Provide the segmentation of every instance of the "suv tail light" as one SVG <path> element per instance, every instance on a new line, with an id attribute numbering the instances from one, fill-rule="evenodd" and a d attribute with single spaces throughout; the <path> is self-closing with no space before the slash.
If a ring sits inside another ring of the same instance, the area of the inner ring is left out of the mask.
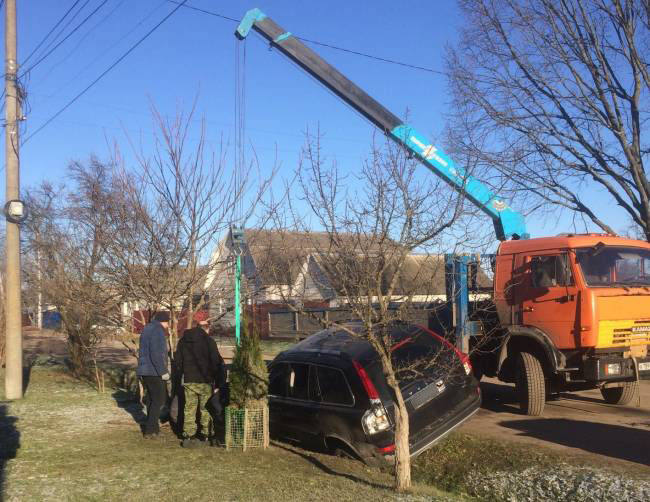
<path id="1" fill-rule="evenodd" d="M 362 426 L 366 435 L 372 435 L 390 428 L 390 422 L 384 406 L 377 399 L 377 403 L 373 403 L 372 407 L 365 412 L 362 418 Z"/>
<path id="2" fill-rule="evenodd" d="M 366 435 L 372 435 L 390 428 L 390 422 L 385 409 L 380 399 L 376 388 L 365 369 L 358 361 L 353 361 L 354 366 L 371 403 L 371 408 L 366 411 L 362 418 L 362 426 Z"/>
<path id="3" fill-rule="evenodd" d="M 379 400 L 379 395 L 372 381 L 367 373 L 363 367 L 357 361 L 353 361 L 353 364 L 368 396 L 371 401 L 375 400 Z"/>
<path id="4" fill-rule="evenodd" d="M 430 335 L 438 339 L 443 343 L 449 348 L 453 349 L 462 364 L 466 374 L 468 376 L 472 373 L 472 366 L 468 355 L 460 351 L 455 345 L 451 344 L 448 340 L 425 327 L 418 324 L 418 328 L 419 328 L 426 332 Z"/>

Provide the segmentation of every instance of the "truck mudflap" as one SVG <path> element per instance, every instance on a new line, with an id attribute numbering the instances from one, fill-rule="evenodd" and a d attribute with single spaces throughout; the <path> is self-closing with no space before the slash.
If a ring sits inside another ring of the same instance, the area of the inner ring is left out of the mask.
<path id="1" fill-rule="evenodd" d="M 589 358 L 584 361 L 583 372 L 584 380 L 597 382 L 602 381 L 628 381 L 636 379 L 636 370 L 633 358 L 625 358 L 621 356 L 603 356 Z M 640 379 L 650 379 L 650 357 L 636 359 Z"/>
<path id="2" fill-rule="evenodd" d="M 536 342 L 545 355 L 547 364 L 546 368 L 552 373 L 556 373 L 566 367 L 566 357 L 555 346 L 549 336 L 539 329 L 533 326 L 515 325 L 507 328 L 507 333 L 502 342 L 497 363 L 497 376 L 504 365 L 508 355 L 508 346 L 510 342 L 527 338 Z"/>

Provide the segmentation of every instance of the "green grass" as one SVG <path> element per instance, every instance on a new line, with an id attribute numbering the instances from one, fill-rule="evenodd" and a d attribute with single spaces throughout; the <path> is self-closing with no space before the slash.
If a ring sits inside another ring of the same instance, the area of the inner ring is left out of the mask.
<path id="1" fill-rule="evenodd" d="M 647 470 L 641 467 L 611 463 L 604 464 L 596 458 L 558 451 L 547 448 L 505 440 L 498 440 L 460 432 L 454 432 L 446 439 L 421 455 L 412 463 L 412 479 L 418 483 L 431 485 L 448 492 L 476 494 L 468 480 L 480 479 L 482 475 L 509 472 L 521 472 L 530 468 L 535 468 L 540 471 L 552 471 L 562 464 L 566 464 L 576 467 L 594 468 L 620 474 L 630 479 L 647 479 Z"/>
<path id="2" fill-rule="evenodd" d="M 520 471 L 533 466 L 542 468 L 547 467 L 551 468 L 561 461 L 567 461 L 566 456 L 555 455 L 545 449 L 533 448 L 529 446 L 506 441 L 499 441 L 456 432 L 449 436 L 446 440 L 435 446 L 417 458 L 412 466 L 412 476 L 415 481 L 432 485 L 450 492 L 462 492 L 467 491 L 466 480 L 488 471 L 492 472 L 507 471 Z"/>
<path id="3" fill-rule="evenodd" d="M 412 496 L 400 496 L 391 490 L 391 473 L 369 468 L 354 461 L 306 451 L 278 443 L 265 451 L 227 451 L 218 447 L 190 450 L 180 448 L 177 438 L 166 427 L 160 440 L 143 440 L 134 419 L 124 407 L 135 410 L 135 402 L 116 401 L 111 390 L 101 395 L 85 383 L 73 379 L 58 367 L 35 367 L 32 371 L 28 390 L 24 399 L 10 403 L 0 401 L 0 466 L 4 466 L 2 492 L 6 501 L 43 500 L 242 500 L 297 501 L 306 500 L 462 500 L 466 498 L 442 492 L 424 483 L 416 484 Z"/>

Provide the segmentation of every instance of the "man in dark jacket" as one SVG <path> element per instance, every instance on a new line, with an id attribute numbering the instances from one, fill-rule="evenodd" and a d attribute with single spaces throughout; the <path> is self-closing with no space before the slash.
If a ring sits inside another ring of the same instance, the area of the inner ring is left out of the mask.
<path id="1" fill-rule="evenodd" d="M 182 376 L 185 398 L 182 447 L 192 447 L 206 444 L 209 428 L 210 415 L 204 407 L 214 392 L 226 383 L 226 371 L 224 362 L 218 351 L 216 343 L 207 333 L 208 322 L 200 319 L 195 321 L 197 325 L 191 329 L 185 331 L 178 344 L 175 359 L 179 372 Z M 198 430 L 195 419 L 198 411 L 200 427 Z"/>
<path id="2" fill-rule="evenodd" d="M 168 327 L 169 317 L 169 312 L 157 312 L 154 317 L 144 328 L 140 336 L 138 365 L 136 373 L 140 377 L 148 395 L 147 417 L 143 432 L 145 438 L 152 438 L 160 434 L 159 424 L 160 412 L 166 400 L 167 394 L 166 382 L 170 377 L 168 366 L 168 353 L 165 332 Z"/>

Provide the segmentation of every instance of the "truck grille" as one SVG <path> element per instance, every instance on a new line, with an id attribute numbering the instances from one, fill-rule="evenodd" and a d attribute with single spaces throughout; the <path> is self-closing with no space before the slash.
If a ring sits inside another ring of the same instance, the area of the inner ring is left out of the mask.
<path id="1" fill-rule="evenodd" d="M 650 344 L 650 319 L 644 319 L 640 320 L 634 321 L 625 327 L 611 327 L 611 341 L 613 346 L 625 346 Z"/>
<path id="2" fill-rule="evenodd" d="M 643 319 L 615 320 L 601 320 L 599 323 L 597 348 L 622 347 L 620 348 L 643 345 L 650 345 L 650 319 L 644 317 Z"/>

